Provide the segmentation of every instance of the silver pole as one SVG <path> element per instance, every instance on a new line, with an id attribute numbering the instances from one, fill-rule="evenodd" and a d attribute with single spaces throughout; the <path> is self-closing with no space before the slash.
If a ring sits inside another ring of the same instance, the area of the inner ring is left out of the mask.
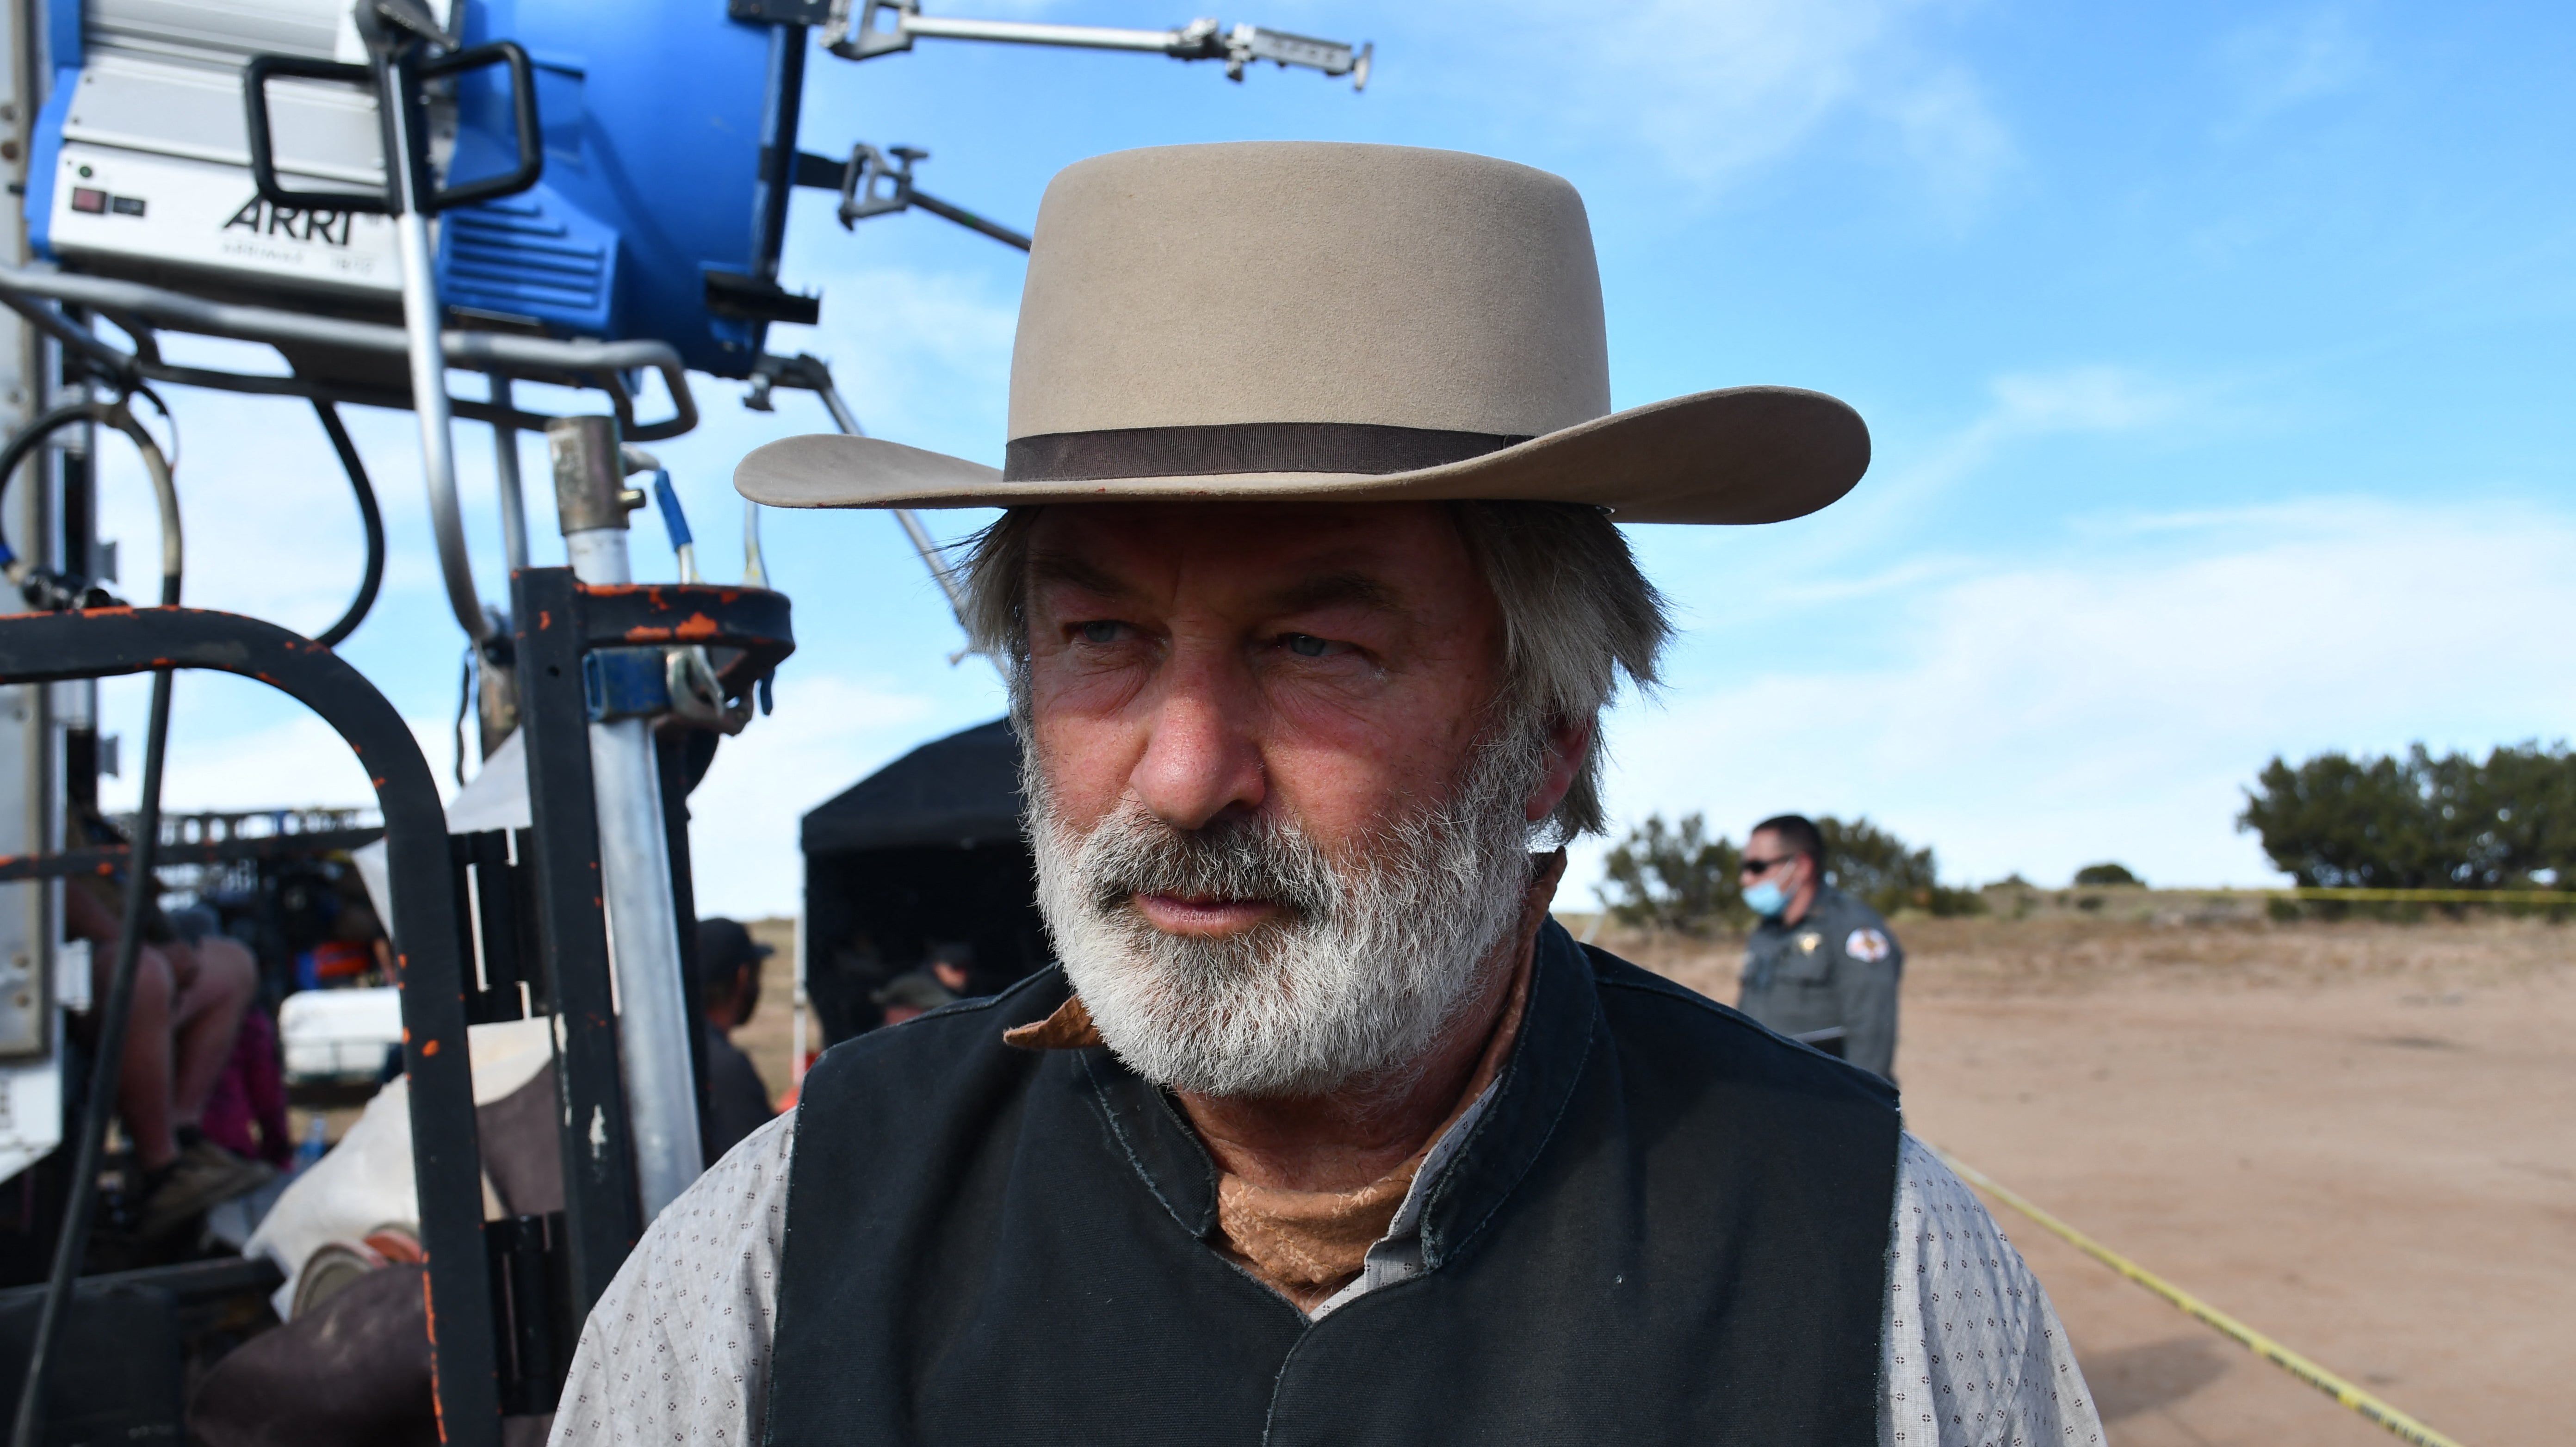
<path id="1" fill-rule="evenodd" d="M 760 538 L 760 504 L 746 498 L 744 505 L 743 532 L 744 556 L 743 583 L 747 586 L 766 589 L 769 585 Z"/>
<path id="2" fill-rule="evenodd" d="M 507 566 L 512 573 L 529 566 L 529 544 L 518 452 L 518 430 L 509 426 L 494 424 L 495 461 Z M 508 376 L 496 373 L 491 376 L 491 402 L 499 409 L 512 409 L 512 381 Z"/>
<path id="3" fill-rule="evenodd" d="M 1169 53 L 1196 44 L 1198 36 L 1186 30 L 1156 30 L 948 18 L 906 13 L 898 21 L 902 33 L 914 36 L 1070 47 Z"/>
<path id="4" fill-rule="evenodd" d="M 419 425 L 435 545 L 452 611 L 469 638 L 480 644 L 494 633 L 474 586 L 459 502 L 441 333 L 442 313 L 434 273 L 435 256 L 427 215 L 418 209 L 417 179 L 411 172 L 407 106 L 383 102 L 387 160 L 403 210 L 393 218 L 398 244 L 413 401 Z"/>
<path id="5" fill-rule="evenodd" d="M 643 1212 L 649 1221 L 702 1173 L 703 1161 L 689 1033 L 695 1021 L 683 987 L 677 913 L 654 744 L 646 719 L 628 719 L 589 725 L 611 960 L 618 996 L 620 1045 Z M 627 544 L 627 508 L 616 421 L 609 417 L 558 418 L 547 429 L 561 524 L 572 569 L 584 585 L 625 584 L 632 580 Z"/>

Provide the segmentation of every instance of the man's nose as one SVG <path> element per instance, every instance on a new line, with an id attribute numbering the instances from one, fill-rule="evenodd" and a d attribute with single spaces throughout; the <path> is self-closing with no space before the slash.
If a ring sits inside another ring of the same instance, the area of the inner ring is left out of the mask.
<path id="1" fill-rule="evenodd" d="M 1167 670 L 1164 690 L 1149 721 L 1150 735 L 1130 781 L 1137 798 L 1163 821 L 1177 829 L 1197 829 L 1230 812 L 1258 810 L 1267 794 L 1265 768 L 1252 731 L 1260 701 L 1249 679 L 1215 661 L 1176 660 Z"/>

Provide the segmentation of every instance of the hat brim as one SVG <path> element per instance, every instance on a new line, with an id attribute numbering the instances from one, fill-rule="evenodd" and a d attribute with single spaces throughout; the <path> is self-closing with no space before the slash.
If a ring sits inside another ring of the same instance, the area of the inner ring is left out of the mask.
<path id="1" fill-rule="evenodd" d="M 1283 501 L 1522 500 L 1591 504 L 1610 509 L 1621 522 L 1761 524 L 1805 516 L 1841 498 L 1862 478 L 1871 456 L 1868 430 L 1856 411 L 1832 396 L 1796 388 L 1753 386 L 1698 393 L 1630 409 L 1465 460 L 1395 473 L 1255 472 L 1062 481 L 1013 481 L 989 466 L 880 439 L 821 434 L 792 437 L 765 445 L 746 456 L 735 472 L 736 490 L 753 501 L 776 507 L 911 508 L 999 507 L 1105 501 Z"/>

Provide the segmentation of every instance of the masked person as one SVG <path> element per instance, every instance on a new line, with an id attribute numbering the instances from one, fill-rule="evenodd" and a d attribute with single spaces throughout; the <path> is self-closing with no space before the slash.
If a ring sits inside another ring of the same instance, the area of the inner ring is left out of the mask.
<path id="1" fill-rule="evenodd" d="M 1772 1029 L 1891 1081 L 1904 953 L 1879 914 L 1868 905 L 1825 882 L 1824 843 L 1818 827 L 1801 815 L 1782 815 L 1757 824 L 1748 841 L 1740 873 L 1745 904 L 1761 918 L 1747 944 L 1739 1009 Z"/>
<path id="2" fill-rule="evenodd" d="M 1568 838 L 1602 827 L 1600 717 L 1620 674 L 1650 684 L 1670 625 L 1614 522 L 1771 522 L 1824 507 L 1866 469 L 1866 429 L 1834 399 L 1780 387 L 1710 391 L 1611 415 L 1599 282 L 1581 199 L 1556 176 L 1469 154 L 1375 146 L 1271 143 L 1164 148 L 1093 158 L 1057 176 L 1041 204 L 1019 322 L 1003 469 L 859 437 L 789 438 L 745 459 L 736 486 L 772 506 L 1001 506 L 963 571 L 969 632 L 1010 680 L 1040 907 L 1061 963 L 999 993 L 838 1044 L 810 1069 L 794 1116 L 763 1128 L 661 1214 L 588 1318 L 553 1426 L 557 1443 L 1765 1443 L 2099 1442 L 2100 1427 L 2046 1298 L 1970 1192 L 1901 1128 L 1891 1087 L 1570 937 L 1547 914 Z"/>

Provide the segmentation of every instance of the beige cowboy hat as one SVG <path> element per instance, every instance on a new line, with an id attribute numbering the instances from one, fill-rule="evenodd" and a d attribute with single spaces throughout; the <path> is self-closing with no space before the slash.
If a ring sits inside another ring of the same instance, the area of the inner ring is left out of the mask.
<path id="1" fill-rule="evenodd" d="M 1263 141 L 1132 150 L 1081 161 L 1055 176 L 1040 206 L 1017 332 L 1002 469 L 883 440 L 821 434 L 783 439 L 748 454 L 734 478 L 745 497 L 779 507 L 973 507 L 1107 500 L 1544 500 L 1602 505 L 1624 522 L 1764 523 L 1805 515 L 1843 496 L 1868 467 L 1869 433 L 1851 407 L 1819 392 L 1768 386 L 1725 387 L 1612 413 L 1600 285 L 1584 204 L 1568 181 L 1518 164 L 1464 153 L 1373 145 Z"/>

